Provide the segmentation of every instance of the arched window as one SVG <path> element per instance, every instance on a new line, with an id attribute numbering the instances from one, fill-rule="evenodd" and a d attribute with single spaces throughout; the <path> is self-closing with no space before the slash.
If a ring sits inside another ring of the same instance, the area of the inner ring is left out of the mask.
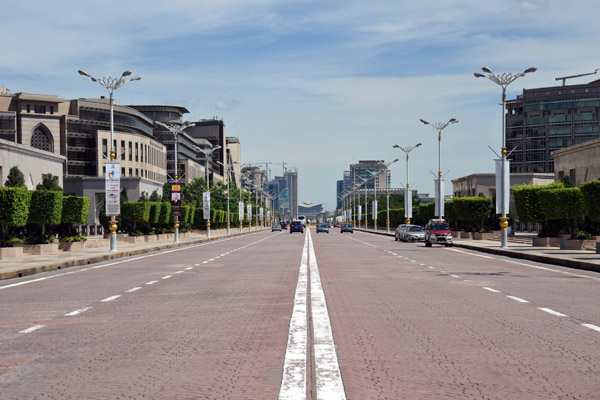
<path id="1" fill-rule="evenodd" d="M 54 152 L 53 145 L 53 139 L 51 134 L 47 127 L 41 124 L 36 126 L 32 133 L 31 140 L 31 146 L 38 149 L 50 152 Z"/>

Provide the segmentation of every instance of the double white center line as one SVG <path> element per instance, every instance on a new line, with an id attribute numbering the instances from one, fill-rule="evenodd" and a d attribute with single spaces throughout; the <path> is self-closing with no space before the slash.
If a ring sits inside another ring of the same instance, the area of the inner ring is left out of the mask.
<path id="1" fill-rule="evenodd" d="M 346 398 L 336 353 L 324 292 L 321 284 L 315 252 L 309 230 L 307 228 L 300 269 L 288 339 L 288 344 L 284 363 L 283 378 L 278 399 L 306 399 L 307 387 L 307 368 L 308 351 L 307 340 L 308 336 L 307 305 L 308 271 L 310 269 L 311 312 L 313 329 L 314 359 L 316 390 L 317 399 L 342 399 Z"/>

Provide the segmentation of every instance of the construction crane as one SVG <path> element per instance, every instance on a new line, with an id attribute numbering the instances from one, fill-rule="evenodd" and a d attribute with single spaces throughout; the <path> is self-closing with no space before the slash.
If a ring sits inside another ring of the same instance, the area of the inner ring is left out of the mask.
<path id="1" fill-rule="evenodd" d="M 596 69 L 595 71 L 591 73 L 587 73 L 575 75 L 570 76 L 562 77 L 555 78 L 555 80 L 562 80 L 562 86 L 565 86 L 566 82 L 567 78 L 568 79 L 585 76 L 596 74 L 600 69 Z"/>
<path id="2" fill-rule="evenodd" d="M 244 163 L 244 165 L 251 166 L 265 166 L 266 181 L 268 182 L 269 180 L 269 165 L 273 163 L 271 162 L 253 162 L 251 163 Z"/>
<path id="3" fill-rule="evenodd" d="M 279 162 L 277 163 L 272 163 L 275 165 L 282 165 L 283 171 L 283 175 L 285 175 L 286 171 L 286 167 L 287 163 L 285 162 Z"/>

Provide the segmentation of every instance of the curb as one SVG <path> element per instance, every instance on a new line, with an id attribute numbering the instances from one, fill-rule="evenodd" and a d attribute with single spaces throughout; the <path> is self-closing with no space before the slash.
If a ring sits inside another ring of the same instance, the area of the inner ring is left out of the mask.
<path id="1" fill-rule="evenodd" d="M 91 264 L 131 256 L 152 252 L 173 248 L 181 247 L 225 238 L 229 238 L 263 231 L 268 229 L 261 229 L 261 230 L 231 233 L 228 235 L 211 237 L 209 238 L 205 237 L 177 243 L 172 242 L 149 247 L 115 252 L 102 255 L 86 256 L 83 254 L 81 258 L 68 261 L 54 262 L 44 265 L 29 267 L 12 271 L 0 272 L 0 281 L 10 279 L 34 275 L 39 273 L 60 270 L 66 268 Z"/>

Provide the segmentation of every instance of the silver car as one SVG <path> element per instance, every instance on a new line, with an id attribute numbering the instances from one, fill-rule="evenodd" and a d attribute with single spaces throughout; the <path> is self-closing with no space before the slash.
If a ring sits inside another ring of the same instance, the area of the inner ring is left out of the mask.
<path id="1" fill-rule="evenodd" d="M 400 242 L 403 231 L 407 225 L 408 224 L 402 224 L 398 226 L 395 231 L 395 240 Z"/>
<path id="2" fill-rule="evenodd" d="M 404 242 L 420 242 L 425 240 L 425 233 L 422 227 L 418 225 L 407 225 L 403 231 L 400 239 Z"/>

